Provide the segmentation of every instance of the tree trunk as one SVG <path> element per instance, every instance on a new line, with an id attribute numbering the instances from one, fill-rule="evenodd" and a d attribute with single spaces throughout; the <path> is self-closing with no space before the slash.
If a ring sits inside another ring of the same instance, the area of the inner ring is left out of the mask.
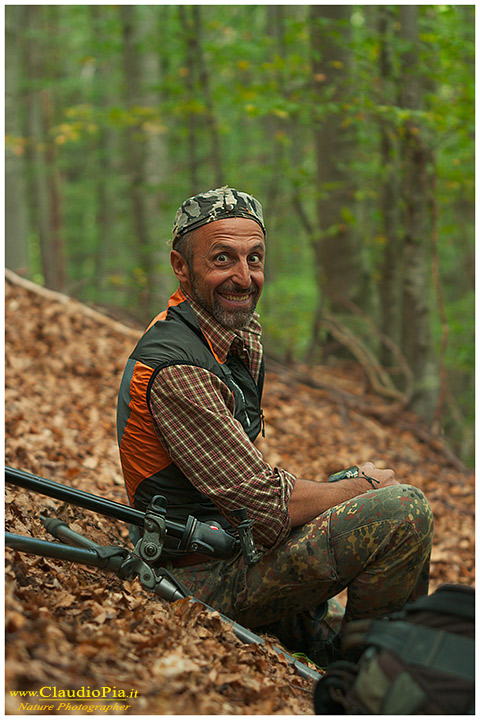
<path id="1" fill-rule="evenodd" d="M 187 8 L 182 5 L 178 5 L 178 11 L 181 25 L 184 33 L 185 51 L 185 68 L 183 72 L 186 92 L 186 97 L 189 105 L 193 105 L 195 98 L 195 80 L 196 68 L 194 48 L 192 41 L 195 29 L 187 16 Z M 188 153 L 188 168 L 190 179 L 190 193 L 192 196 L 201 190 L 199 182 L 198 128 L 197 114 L 190 110 L 187 117 Z"/>
<path id="2" fill-rule="evenodd" d="M 92 288 L 96 294 L 96 300 L 102 302 L 102 292 L 107 272 L 107 257 L 114 256 L 115 216 L 115 199 L 111 191 L 109 179 L 113 174 L 112 161 L 114 154 L 114 142 L 111 129 L 103 122 L 99 127 L 92 149 L 92 159 L 91 166 L 96 188 L 96 206 L 95 210 L 96 224 L 95 267 L 95 282 Z M 96 5 L 92 5 L 89 9 L 92 30 L 97 59 L 96 68 L 96 74 L 93 86 L 93 96 L 90 101 L 98 108 L 104 110 L 108 107 L 110 96 L 110 85 L 109 80 L 112 70 L 111 63 L 100 51 L 103 40 L 103 33 L 101 28 L 102 16 L 102 9 Z"/>
<path id="3" fill-rule="evenodd" d="M 404 261 L 402 350 L 413 371 L 416 382 L 412 406 L 425 417 L 430 417 L 435 407 L 435 397 L 438 380 L 434 367 L 430 326 L 429 287 L 429 259 L 427 251 L 427 244 L 431 236 L 431 229 L 429 221 L 429 189 L 428 184 L 429 154 L 422 140 L 421 129 L 415 120 L 409 119 L 404 123 L 402 149 L 403 171 L 403 183 L 402 192 L 404 212 L 404 226 L 403 249 Z M 406 5 L 400 7 L 400 34 L 407 47 L 402 57 L 402 105 L 409 110 L 421 109 L 421 90 L 418 72 L 418 6 Z"/>
<path id="4" fill-rule="evenodd" d="M 195 49 L 196 61 L 199 71 L 199 81 L 207 109 L 206 120 L 211 142 L 211 157 L 213 168 L 213 174 L 215 187 L 219 187 L 225 184 L 220 138 L 211 89 L 210 84 L 210 77 L 204 54 L 202 43 L 203 29 L 202 12 L 199 4 L 192 7 L 194 31 L 191 37 Z"/>
<path id="5" fill-rule="evenodd" d="M 31 83 L 26 98 L 26 114 L 27 160 L 29 164 L 28 180 L 29 188 L 31 223 L 38 241 L 40 253 L 40 267 L 46 286 L 56 290 L 63 290 L 65 283 L 65 262 L 63 248 L 63 232 L 58 170 L 56 166 L 56 152 L 54 141 L 48 132 L 53 123 L 53 104 L 52 91 L 48 88 L 38 91 L 36 87 L 40 81 L 49 76 L 46 47 L 41 47 L 37 40 L 24 37 L 23 53 L 26 70 Z M 27 6 L 25 21 L 27 30 L 42 27 L 46 33 L 50 53 L 56 34 L 56 13 L 46 6 Z"/>
<path id="6" fill-rule="evenodd" d="M 343 5 L 329 6 L 312 4 L 310 12 L 313 88 L 317 106 L 314 111 L 314 135 L 317 185 L 316 190 L 317 199 L 316 204 L 318 235 L 315 250 L 323 292 L 330 298 L 332 310 L 343 308 L 336 300 L 339 294 L 356 301 L 361 284 L 361 266 L 358 247 L 351 221 L 354 198 L 352 176 L 349 165 L 353 152 L 353 146 L 348 129 L 342 127 L 343 110 L 341 106 L 348 98 L 346 86 L 351 59 L 349 46 L 351 6 Z M 333 109 L 323 111 L 327 103 Z"/>
<path id="7" fill-rule="evenodd" d="M 44 158 L 39 149 L 42 145 L 43 138 L 42 117 L 41 119 L 39 96 L 34 87 L 40 73 L 41 59 L 38 41 L 29 38 L 29 32 L 39 23 L 39 14 L 41 10 L 38 6 L 23 6 L 25 11 L 25 27 L 26 31 L 23 37 L 22 52 L 24 60 L 25 74 L 30 82 L 26 85 L 25 98 L 24 135 L 26 139 L 25 147 L 27 170 L 27 194 L 29 205 L 30 226 L 32 233 L 32 245 L 34 245 L 35 271 L 42 274 L 44 282 L 46 280 L 42 265 L 42 250 L 46 245 L 49 232 L 48 221 L 46 182 Z"/>
<path id="8" fill-rule="evenodd" d="M 135 278 L 140 288 L 140 306 L 147 316 L 153 311 L 152 296 L 154 281 L 152 254 L 148 230 L 147 211 L 145 200 L 145 175 L 146 147 L 142 133 L 138 123 L 133 123 L 133 117 L 125 132 L 125 165 L 128 178 L 134 237 L 133 244 L 137 251 L 137 265 L 135 269 Z M 120 9 L 123 37 L 123 62 L 126 108 L 131 114 L 142 102 L 142 81 L 140 59 L 140 52 L 138 48 L 138 35 L 137 14 L 140 6 L 122 5 Z"/>
<path id="9" fill-rule="evenodd" d="M 269 178 L 262 195 L 262 202 L 265 216 L 268 220 L 268 231 L 274 238 L 277 229 L 282 220 L 282 214 L 278 212 L 278 207 L 282 202 L 282 167 L 284 163 L 285 146 L 277 141 L 277 135 L 285 124 L 285 120 L 271 113 L 263 119 L 263 129 L 265 141 L 265 161 L 269 167 Z M 277 55 L 286 60 L 287 56 L 285 37 L 285 6 L 269 5 L 265 7 L 265 19 L 266 23 L 265 32 L 272 40 L 272 54 Z M 279 233 L 276 241 L 270 246 L 266 268 L 266 280 L 269 284 L 274 282 L 282 263 L 282 256 L 285 251 L 281 244 L 281 233 Z M 281 75 L 277 71 L 275 79 L 278 96 L 284 96 L 284 85 Z M 264 305 L 268 309 L 268 303 L 264 301 Z M 289 135 L 291 141 L 293 136 Z"/>
<path id="10" fill-rule="evenodd" d="M 161 100 L 157 88 L 160 83 L 162 70 L 159 56 L 156 50 L 158 31 L 155 24 L 159 7 L 147 5 L 142 8 L 140 27 L 141 36 L 149 40 L 140 58 L 140 68 L 144 86 L 141 103 L 152 110 L 153 116 L 152 131 L 146 130 L 144 137 L 145 150 L 144 171 L 144 200 L 150 246 L 151 270 L 149 274 L 152 308 L 152 312 L 156 312 L 158 307 L 165 306 L 170 296 L 170 282 L 159 282 L 159 278 L 157 268 L 170 267 L 169 261 L 170 247 L 158 237 L 158 228 L 160 224 L 162 206 L 168 206 L 170 198 L 167 149 L 165 135 L 158 129 Z"/>
<path id="11" fill-rule="evenodd" d="M 22 100 L 19 86 L 22 70 L 21 38 L 24 27 L 25 6 L 6 6 L 5 13 L 6 34 L 5 39 L 5 56 L 6 60 L 5 75 L 5 122 L 7 138 L 7 147 L 5 163 L 5 258 L 6 266 L 23 275 L 27 275 L 29 270 L 28 247 L 28 211 L 26 195 L 24 146 L 22 142 L 21 115 Z"/>
<path id="12" fill-rule="evenodd" d="M 399 232 L 400 187 L 398 180 L 400 173 L 398 161 L 398 143 L 397 134 L 391 122 L 380 118 L 380 158 L 381 174 L 379 192 L 382 232 L 384 240 L 384 249 L 380 272 L 379 290 L 380 302 L 380 330 L 398 346 L 400 345 L 402 257 Z M 383 105 L 392 105 L 395 101 L 395 83 L 392 54 L 392 32 L 394 17 L 391 8 L 383 5 L 377 8 L 380 49 L 379 59 L 380 91 L 379 103 Z M 381 360 L 384 366 L 391 365 L 393 360 L 392 353 L 386 345 L 382 345 Z"/>
<path id="13" fill-rule="evenodd" d="M 50 229 L 48 241 L 44 250 L 45 255 L 43 262 L 46 271 L 45 275 L 48 286 L 55 290 L 61 291 L 65 288 L 66 278 L 66 272 L 64 250 L 62 207 L 60 184 L 60 177 L 57 164 L 57 152 L 55 142 L 46 131 L 45 152 L 45 157 L 47 168 L 47 184 L 49 204 L 49 221 Z M 44 118 L 44 126 L 45 130 L 52 128 L 55 124 L 52 92 L 44 91 L 41 97 L 42 110 Z"/>

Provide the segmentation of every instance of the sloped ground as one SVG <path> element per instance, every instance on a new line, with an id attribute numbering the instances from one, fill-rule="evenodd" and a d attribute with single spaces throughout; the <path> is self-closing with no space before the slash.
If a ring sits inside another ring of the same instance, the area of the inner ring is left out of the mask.
<path id="1" fill-rule="evenodd" d="M 88 714 L 93 703 L 12 695 L 16 691 L 34 691 L 112 688 L 111 694 L 94 702 L 110 714 L 313 714 L 311 683 L 302 679 L 268 647 L 243 645 L 219 618 L 184 600 L 171 605 L 144 592 L 138 582 L 125 582 L 102 571 L 6 550 L 6 709 L 8 714 Z M 132 333 L 84 314 L 78 302 L 62 302 L 6 282 L 6 464 L 115 500 L 126 503 L 115 438 L 115 398 L 124 363 L 134 344 Z M 303 477 L 324 479 L 327 473 L 369 459 L 396 469 L 398 477 L 422 488 L 430 500 L 436 519 L 436 538 L 432 561 L 432 590 L 442 581 L 474 583 L 474 509 L 473 474 L 454 470 L 441 454 L 417 440 L 413 432 L 385 426 L 333 399 L 331 393 L 294 382 L 288 374 L 271 373 L 266 385 L 264 408 L 267 420 L 267 437 L 261 440 L 262 450 L 273 464 L 281 465 Z M 38 517 L 43 509 L 67 521 L 74 529 L 103 544 L 127 543 L 127 527 L 122 523 L 7 485 L 6 527 L 10 532 L 49 539 Z M 347 370 L 317 369 L 317 373 L 336 387 L 364 396 L 363 377 L 356 367 Z"/>

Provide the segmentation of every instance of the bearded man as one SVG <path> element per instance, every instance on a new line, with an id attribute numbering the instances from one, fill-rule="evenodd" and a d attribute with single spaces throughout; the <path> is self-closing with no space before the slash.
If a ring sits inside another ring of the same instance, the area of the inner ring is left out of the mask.
<path id="1" fill-rule="evenodd" d="M 433 532 L 432 512 L 421 490 L 398 482 L 392 469 L 377 469 L 372 462 L 359 463 L 353 476 L 333 483 L 304 480 L 268 463 L 253 443 L 263 427 L 262 396 L 264 368 L 260 321 L 255 309 L 264 284 L 266 233 L 261 204 L 249 194 L 225 186 L 188 198 L 176 212 L 170 264 L 180 284 L 164 311 L 153 320 L 127 362 L 119 394 L 117 423 L 120 454 L 129 500 L 135 508 L 144 511 L 155 494 L 167 498 L 167 518 L 184 523 L 189 515 L 236 533 L 235 509 L 246 508 L 261 559 L 249 567 L 240 554 L 227 561 L 177 551 L 167 540 L 162 560 L 196 597 L 246 626 L 275 633 L 289 649 L 303 652 L 323 667 L 337 657 L 342 624 L 352 619 L 383 616 L 428 591 L 429 563 Z M 334 597 L 347 587 L 346 612 Z"/>

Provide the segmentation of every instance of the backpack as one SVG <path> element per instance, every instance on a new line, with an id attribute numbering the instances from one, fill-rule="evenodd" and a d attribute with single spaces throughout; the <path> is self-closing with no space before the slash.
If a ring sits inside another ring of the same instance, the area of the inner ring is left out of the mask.
<path id="1" fill-rule="evenodd" d="M 474 714 L 475 684 L 475 590 L 467 585 L 441 585 L 434 594 L 406 605 L 402 611 L 380 620 L 360 620 L 347 623 L 342 633 L 341 652 L 347 657 L 357 654 L 358 662 L 343 660 L 332 663 L 315 687 L 314 704 L 316 714 L 387 714 L 391 715 L 436 714 Z"/>

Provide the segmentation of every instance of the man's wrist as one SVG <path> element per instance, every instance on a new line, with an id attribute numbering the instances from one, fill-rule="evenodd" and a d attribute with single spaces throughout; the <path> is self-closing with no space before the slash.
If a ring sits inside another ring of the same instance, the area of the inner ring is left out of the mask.
<path id="1" fill-rule="evenodd" d="M 360 474 L 359 478 L 366 480 L 373 489 L 375 489 L 379 486 L 380 482 L 379 480 L 368 475 L 363 471 L 361 471 Z"/>
<path id="2" fill-rule="evenodd" d="M 380 483 L 380 481 L 365 473 L 365 471 L 357 466 L 353 466 L 337 472 L 329 476 L 329 483 L 336 482 L 343 480 L 363 479 L 367 481 L 371 488 L 375 489 Z"/>
<path id="3" fill-rule="evenodd" d="M 344 485 L 345 489 L 351 489 L 352 497 L 363 494 L 369 490 L 367 489 L 371 489 L 366 480 L 360 477 L 356 478 L 342 481 L 342 485 Z"/>

